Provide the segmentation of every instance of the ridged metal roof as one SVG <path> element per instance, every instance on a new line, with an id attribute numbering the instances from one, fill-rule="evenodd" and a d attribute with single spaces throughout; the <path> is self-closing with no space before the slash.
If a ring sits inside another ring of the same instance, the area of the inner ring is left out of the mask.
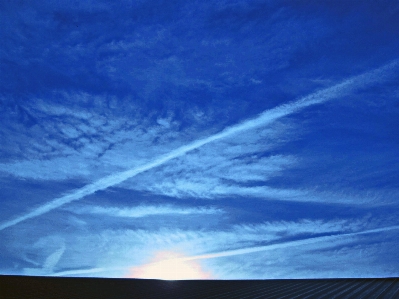
<path id="1" fill-rule="evenodd" d="M 21 276 L 0 276 L 0 299 L 29 298 L 116 298 L 232 298 L 352 298 L 399 298 L 399 279 L 395 278 L 361 279 L 326 279 L 284 280 L 233 280 L 173 281 L 122 279 L 72 278 L 29 277 Z"/>

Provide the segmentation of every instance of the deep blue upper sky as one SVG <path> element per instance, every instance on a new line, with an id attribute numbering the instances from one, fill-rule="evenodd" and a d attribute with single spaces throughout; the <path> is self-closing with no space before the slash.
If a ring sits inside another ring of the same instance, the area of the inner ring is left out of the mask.
<path id="1" fill-rule="evenodd" d="M 391 1 L 143 1 L 1 1 L 0 9 L 0 274 L 170 278 L 170 272 L 177 278 L 241 279 L 399 276 L 399 196 L 399 2 Z"/>

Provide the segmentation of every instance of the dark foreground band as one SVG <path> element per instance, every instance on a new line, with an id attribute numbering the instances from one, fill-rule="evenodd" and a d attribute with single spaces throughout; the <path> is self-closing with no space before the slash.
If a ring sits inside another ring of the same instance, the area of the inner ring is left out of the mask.
<path id="1" fill-rule="evenodd" d="M 0 299 L 23 298 L 83 298 L 87 299 L 112 298 L 399 298 L 399 278 L 360 279 L 315 279 L 293 280 L 212 280 L 173 281 L 128 279 L 78 278 L 37 277 L 0 275 Z"/>

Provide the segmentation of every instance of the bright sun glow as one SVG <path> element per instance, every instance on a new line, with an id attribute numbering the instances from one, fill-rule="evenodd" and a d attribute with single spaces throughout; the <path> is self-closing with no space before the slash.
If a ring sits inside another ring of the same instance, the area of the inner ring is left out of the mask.
<path id="1" fill-rule="evenodd" d="M 135 267 L 130 271 L 129 277 L 136 278 L 154 279 L 173 280 L 207 279 L 211 278 L 210 274 L 203 271 L 197 261 L 191 260 L 185 260 L 185 256 L 176 253 L 170 252 L 159 252 L 150 263 Z"/>

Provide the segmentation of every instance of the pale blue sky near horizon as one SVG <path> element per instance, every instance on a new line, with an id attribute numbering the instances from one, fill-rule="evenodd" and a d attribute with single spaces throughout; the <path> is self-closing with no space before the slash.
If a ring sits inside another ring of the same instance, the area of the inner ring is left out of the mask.
<path id="1" fill-rule="evenodd" d="M 114 277 L 138 277 L 155 264 L 166 269 L 191 267 L 185 278 L 238 279 L 359 277 L 399 277 L 399 259 L 399 196 L 399 1 L 260 1 L 144 1 L 119 1 L 2 1 L 0 7 L 0 274 Z M 162 263 L 172 259 L 176 264 Z"/>

